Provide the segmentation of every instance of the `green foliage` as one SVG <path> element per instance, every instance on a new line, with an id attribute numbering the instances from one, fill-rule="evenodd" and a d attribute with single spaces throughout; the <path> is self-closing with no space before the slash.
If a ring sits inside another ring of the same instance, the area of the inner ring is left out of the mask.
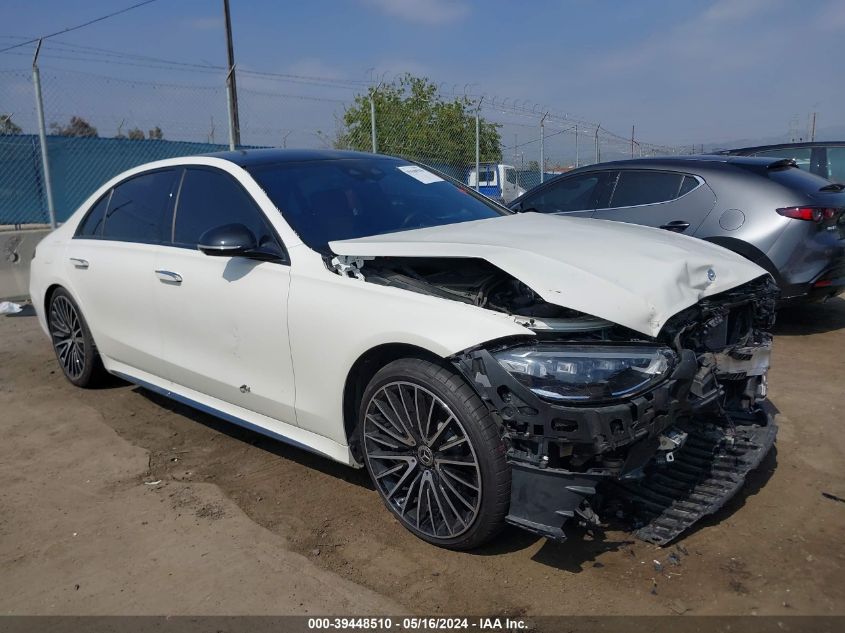
<path id="1" fill-rule="evenodd" d="M 469 165 L 475 162 L 475 113 L 473 104 L 467 97 L 459 97 L 447 102 L 437 94 L 437 87 L 426 79 L 406 74 L 394 82 L 370 89 L 366 95 L 357 95 L 352 106 L 343 115 L 343 127 L 335 142 L 335 147 L 365 151 L 371 151 L 371 98 L 375 103 L 376 116 L 377 150 L 381 153 L 455 165 Z M 501 158 L 501 140 L 497 124 L 488 122 L 481 118 L 479 130 L 480 161 L 499 162 Z"/>
<path id="2" fill-rule="evenodd" d="M 137 128 L 130 129 L 127 134 L 127 138 L 130 140 L 144 140 L 145 136 L 143 131 L 136 127 Z"/>
<path id="3" fill-rule="evenodd" d="M 0 117 L 0 135 L 16 135 L 22 133 L 22 129 L 12 121 L 12 114 L 2 114 Z"/>
<path id="4" fill-rule="evenodd" d="M 72 116 L 66 127 L 54 122 L 49 125 L 53 133 L 60 136 L 77 137 L 98 137 L 97 129 L 91 125 L 84 119 L 78 116 Z"/>
<path id="5" fill-rule="evenodd" d="M 156 126 L 148 131 L 148 138 L 152 140 L 163 140 L 163 132 L 159 126 Z"/>

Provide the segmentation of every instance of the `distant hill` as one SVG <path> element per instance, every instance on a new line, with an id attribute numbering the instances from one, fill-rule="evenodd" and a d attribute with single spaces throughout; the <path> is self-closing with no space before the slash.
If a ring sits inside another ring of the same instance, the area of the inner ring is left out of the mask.
<path id="1" fill-rule="evenodd" d="M 732 149 L 746 147 L 792 142 L 794 140 L 787 134 L 783 134 L 778 136 L 735 139 L 709 143 L 704 143 L 704 152 L 710 152 L 725 149 Z M 845 125 L 839 125 L 817 129 L 815 137 L 815 141 L 838 141 L 845 140 Z M 799 140 L 809 141 L 809 138 Z M 793 139 L 797 141 L 800 139 Z"/>

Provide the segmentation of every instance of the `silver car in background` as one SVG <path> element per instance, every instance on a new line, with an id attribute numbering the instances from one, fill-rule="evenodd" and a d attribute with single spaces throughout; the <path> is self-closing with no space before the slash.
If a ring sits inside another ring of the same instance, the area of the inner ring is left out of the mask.
<path id="1" fill-rule="evenodd" d="M 705 155 L 699 156 L 636 159 L 598 164 L 571 171 L 531 190 L 508 205 L 512 210 L 572 215 L 647 225 L 700 238 L 722 246 L 751 260 L 771 273 L 780 287 L 782 301 L 794 302 L 827 298 L 841 292 L 845 284 L 845 187 L 798 168 L 794 160 Z"/>

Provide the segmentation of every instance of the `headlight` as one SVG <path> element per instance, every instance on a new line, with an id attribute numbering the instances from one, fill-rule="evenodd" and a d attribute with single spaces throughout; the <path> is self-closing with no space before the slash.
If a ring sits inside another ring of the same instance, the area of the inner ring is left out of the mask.
<path id="1" fill-rule="evenodd" d="M 631 396 L 644 391 L 661 382 L 673 368 L 677 356 L 668 347 L 627 346 L 543 344 L 533 346 L 507 349 L 493 354 L 497 361 L 518 381 L 539 396 L 550 400 L 574 402 L 612 400 Z"/>

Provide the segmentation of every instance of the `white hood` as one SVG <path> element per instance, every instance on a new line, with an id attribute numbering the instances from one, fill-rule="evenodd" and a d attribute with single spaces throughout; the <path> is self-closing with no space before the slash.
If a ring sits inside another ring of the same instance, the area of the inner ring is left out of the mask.
<path id="1" fill-rule="evenodd" d="M 363 238 L 331 242 L 329 246 L 337 255 L 359 257 L 464 257 L 484 259 L 523 282 L 548 302 L 608 320 L 655 337 L 669 318 L 707 296 L 725 291 L 763 275 L 767 272 L 748 260 L 725 249 L 701 240 L 647 227 L 616 222 L 532 213 L 524 213 L 495 218 L 399 232 Z"/>

